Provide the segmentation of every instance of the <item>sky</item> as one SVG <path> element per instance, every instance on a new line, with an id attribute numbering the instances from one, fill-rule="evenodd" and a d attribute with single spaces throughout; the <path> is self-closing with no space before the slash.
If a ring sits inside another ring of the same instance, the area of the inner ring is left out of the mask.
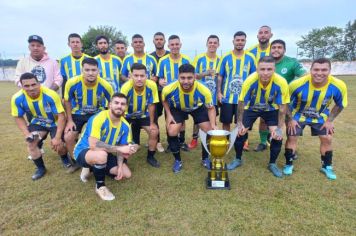
<path id="1" fill-rule="evenodd" d="M 58 59 L 70 53 L 67 43 L 67 35 L 75 32 L 81 35 L 88 31 L 89 26 L 95 27 L 102 25 L 114 26 L 130 39 L 133 34 L 138 33 L 144 36 L 147 52 L 155 50 L 152 42 L 153 34 L 158 31 L 165 33 L 167 39 L 170 34 L 176 34 L 180 36 L 182 43 L 181 52 L 193 57 L 197 53 L 205 52 L 206 39 L 211 33 L 220 36 L 220 45 L 219 52 L 224 53 L 233 49 L 232 42 L 233 34 L 238 31 L 244 31 L 247 35 L 247 48 L 257 43 L 256 35 L 260 26 L 269 25 L 272 29 L 273 39 L 283 39 L 287 44 L 287 55 L 297 57 L 297 47 L 295 43 L 314 28 L 321 28 L 327 26 L 335 26 L 344 28 L 348 21 L 356 20 L 356 0 L 306 0 L 280 1 L 274 0 L 266 1 L 248 0 L 244 1 L 236 0 L 206 0 L 202 1 L 186 0 L 181 1 L 137 0 L 105 0 L 101 1 L 87 0 L 63 0 L 59 1 L 37 0 L 0 0 L 0 59 L 17 59 L 28 54 L 28 46 L 27 39 L 29 35 L 36 34 L 43 37 L 49 56 Z"/>

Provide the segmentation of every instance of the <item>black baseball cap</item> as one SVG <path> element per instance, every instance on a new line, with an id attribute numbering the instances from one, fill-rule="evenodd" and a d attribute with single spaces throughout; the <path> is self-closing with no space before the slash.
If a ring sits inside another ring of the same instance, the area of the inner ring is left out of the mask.
<path id="1" fill-rule="evenodd" d="M 29 43 L 30 43 L 34 41 L 38 42 L 43 45 L 44 45 L 44 43 L 42 37 L 41 37 L 37 35 L 31 35 L 30 37 L 29 35 L 28 42 Z"/>

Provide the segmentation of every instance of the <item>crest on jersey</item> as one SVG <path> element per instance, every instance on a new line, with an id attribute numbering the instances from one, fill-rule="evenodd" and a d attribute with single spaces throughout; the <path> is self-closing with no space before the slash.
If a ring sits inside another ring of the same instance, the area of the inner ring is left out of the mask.
<path id="1" fill-rule="evenodd" d="M 282 74 L 286 74 L 288 71 L 288 69 L 286 68 L 282 68 L 281 72 Z"/>

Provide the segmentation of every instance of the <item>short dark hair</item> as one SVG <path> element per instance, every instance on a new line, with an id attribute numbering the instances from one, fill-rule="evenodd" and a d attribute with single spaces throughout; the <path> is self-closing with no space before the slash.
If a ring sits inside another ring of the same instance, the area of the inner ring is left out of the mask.
<path id="1" fill-rule="evenodd" d="M 133 70 L 145 70 L 146 72 L 146 66 L 140 63 L 133 63 L 131 67 L 130 71 L 133 72 Z"/>
<path id="2" fill-rule="evenodd" d="M 35 79 L 37 83 L 38 81 L 38 80 L 35 74 L 27 72 L 27 73 L 22 74 L 20 77 L 20 81 L 21 85 L 23 80 Z"/>
<path id="3" fill-rule="evenodd" d="M 96 59 L 88 57 L 88 58 L 83 59 L 82 63 L 81 64 L 83 67 L 85 63 L 86 64 L 93 65 L 98 67 L 98 63 Z"/>
<path id="4" fill-rule="evenodd" d="M 95 44 L 97 44 L 99 40 L 104 39 L 105 39 L 108 44 L 109 44 L 109 38 L 106 36 L 102 35 L 98 35 L 95 39 Z"/>
<path id="5" fill-rule="evenodd" d="M 82 39 L 80 35 L 76 33 L 72 33 L 68 35 L 68 43 L 70 40 L 70 38 L 79 38 L 81 41 Z"/>
<path id="6" fill-rule="evenodd" d="M 180 40 L 179 36 L 177 35 L 171 35 L 170 37 L 169 35 L 168 41 L 171 40 L 175 39 L 179 39 Z"/>
<path id="7" fill-rule="evenodd" d="M 161 36 L 165 37 L 165 35 L 161 32 L 156 32 L 153 37 L 157 36 Z"/>
<path id="8" fill-rule="evenodd" d="M 263 28 L 264 27 L 268 28 L 271 32 L 271 27 L 267 25 L 262 25 L 259 29 Z"/>
<path id="9" fill-rule="evenodd" d="M 272 47 L 272 45 L 277 44 L 282 44 L 284 48 L 285 49 L 286 49 L 286 45 L 285 41 L 284 41 L 280 39 L 275 39 L 277 40 L 272 41 L 270 46 Z"/>
<path id="10" fill-rule="evenodd" d="M 127 96 L 125 94 L 117 92 L 116 92 L 112 95 L 111 100 L 111 101 L 116 97 L 120 98 L 124 98 L 126 101 L 127 103 Z"/>
<path id="11" fill-rule="evenodd" d="M 329 59 L 322 57 L 324 58 L 318 58 L 313 61 L 311 67 L 312 68 L 315 63 L 321 64 L 325 64 L 326 62 L 329 66 L 330 69 L 331 67 L 331 61 Z"/>
<path id="12" fill-rule="evenodd" d="M 207 43 L 209 40 L 209 39 L 213 39 L 214 38 L 218 40 L 219 42 L 219 37 L 216 35 L 209 35 L 207 39 Z"/>
<path id="13" fill-rule="evenodd" d="M 143 36 L 139 34 L 135 34 L 132 36 L 132 40 L 136 38 L 139 38 L 143 40 Z"/>
<path id="14" fill-rule="evenodd" d="M 114 45 L 117 44 L 125 44 L 123 45 L 127 46 L 125 41 L 120 39 L 118 40 L 116 40 L 114 44 Z"/>
<path id="15" fill-rule="evenodd" d="M 247 37 L 246 33 L 242 31 L 238 31 L 234 34 L 234 38 L 237 36 L 245 36 L 245 39 Z"/>
<path id="16" fill-rule="evenodd" d="M 275 63 L 275 59 L 271 56 L 263 56 L 265 57 L 261 57 L 258 62 L 259 63 L 263 63 L 261 62 L 268 63 Z"/>
<path id="17" fill-rule="evenodd" d="M 179 73 L 193 73 L 193 74 L 195 73 L 195 69 L 193 65 L 189 64 L 182 64 L 179 68 Z"/>

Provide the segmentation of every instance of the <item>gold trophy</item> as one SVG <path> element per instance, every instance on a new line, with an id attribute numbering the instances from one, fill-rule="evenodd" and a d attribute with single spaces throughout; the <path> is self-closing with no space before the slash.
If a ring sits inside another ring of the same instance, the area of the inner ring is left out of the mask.
<path id="1" fill-rule="evenodd" d="M 238 131 L 237 127 L 230 132 L 223 130 L 211 130 L 206 133 L 199 129 L 199 135 L 202 143 L 204 147 L 211 157 L 211 162 L 210 171 L 208 172 L 208 176 L 206 180 L 206 189 L 226 189 L 230 190 L 230 184 L 227 171 L 226 164 L 223 159 L 225 155 L 229 152 L 234 144 Z"/>

